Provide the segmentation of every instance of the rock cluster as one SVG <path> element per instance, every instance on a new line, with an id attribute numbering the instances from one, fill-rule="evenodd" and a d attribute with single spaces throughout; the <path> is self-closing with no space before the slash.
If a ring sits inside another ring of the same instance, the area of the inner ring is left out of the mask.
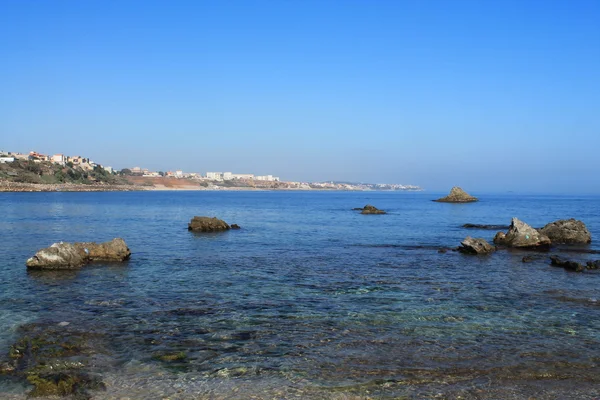
<path id="1" fill-rule="evenodd" d="M 507 233 L 498 232 L 494 238 L 493 243 L 509 247 L 529 249 L 535 249 L 546 250 L 550 248 L 551 242 L 549 238 L 527 224 L 517 218 L 513 218 Z"/>
<path id="2" fill-rule="evenodd" d="M 216 232 L 223 231 L 231 229 L 231 226 L 224 221 L 219 219 L 215 217 L 194 216 L 188 225 L 188 230 L 196 232 Z"/>
<path id="3" fill-rule="evenodd" d="M 475 197 L 471 196 L 459 187 L 453 187 L 450 192 L 448 196 L 435 200 L 433 200 L 437 202 L 454 203 L 464 203 L 475 202 L 479 200 Z"/>
<path id="4" fill-rule="evenodd" d="M 28 268 L 35 269 L 77 269 L 91 262 L 121 262 L 127 260 L 131 256 L 131 252 L 122 238 L 116 238 L 108 242 L 103 243 L 87 242 L 65 243 L 66 242 L 54 243 L 49 247 L 40 250 L 32 257 L 27 260 L 26 264 Z"/>
<path id="5" fill-rule="evenodd" d="M 569 219 L 567 220 L 559 220 L 548 224 L 539 230 L 542 234 L 547 236 L 554 244 L 587 244 L 591 242 L 591 234 L 584 223 L 581 221 L 573 219 Z"/>
<path id="6" fill-rule="evenodd" d="M 353 209 L 356 210 L 361 211 L 361 214 L 386 214 L 386 212 L 375 207 L 369 204 L 368 204 L 361 208 L 357 208 Z"/>
<path id="7" fill-rule="evenodd" d="M 495 247 L 491 245 L 485 240 L 481 238 L 473 238 L 469 236 L 461 242 L 461 245 L 458 249 L 459 252 L 467 254 L 487 254 L 491 253 L 495 251 Z"/>

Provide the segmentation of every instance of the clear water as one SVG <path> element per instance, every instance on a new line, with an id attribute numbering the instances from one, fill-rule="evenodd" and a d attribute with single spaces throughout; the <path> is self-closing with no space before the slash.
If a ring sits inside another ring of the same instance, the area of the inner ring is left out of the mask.
<path id="1" fill-rule="evenodd" d="M 95 398 L 314 398 L 434 398 L 592 398 L 600 396 L 600 274 L 594 271 L 577 274 L 549 266 L 547 259 L 523 265 L 523 251 L 501 251 L 487 257 L 467 256 L 455 252 L 437 253 L 440 247 L 455 247 L 467 235 L 492 239 L 495 232 L 461 229 L 463 223 L 508 224 L 514 215 L 536 227 L 557 219 L 574 217 L 585 221 L 594 238 L 600 238 L 600 202 L 598 197 L 482 196 L 479 203 L 456 205 L 430 202 L 438 195 L 427 193 L 347 192 L 143 192 L 131 193 L 0 193 L 0 352 L 4 358 L 19 326 L 31 322 L 68 322 L 73 326 L 105 334 L 105 353 L 96 366 L 108 389 Z M 27 272 L 24 261 L 39 249 L 58 241 L 102 241 L 123 237 L 134 254 L 124 265 L 92 265 L 75 272 L 61 271 Z M 215 216 L 242 226 L 242 230 L 203 235 L 187 232 L 187 222 L 195 215 Z M 0 376 L 0 397 L 22 398 L 29 387 Z M 188 358 L 174 367 L 155 360 L 152 355 L 162 351 L 184 351 Z M 350 209 L 369 203 L 388 211 L 389 215 L 362 215 Z M 581 260 L 600 259 L 600 254 L 568 253 L 568 257 Z M 600 250 L 596 241 L 585 250 Z"/>

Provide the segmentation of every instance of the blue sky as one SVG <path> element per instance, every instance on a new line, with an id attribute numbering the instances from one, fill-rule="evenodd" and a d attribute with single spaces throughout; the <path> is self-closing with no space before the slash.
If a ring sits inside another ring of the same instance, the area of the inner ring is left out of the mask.
<path id="1" fill-rule="evenodd" d="M 159 170 L 228 171 L 278 175 L 287 180 L 339 180 L 418 184 L 430 190 L 446 190 L 457 184 L 473 192 L 599 192 L 600 156 L 600 1 L 434 1 L 127 1 L 50 1 L 0 0 L 0 149 L 83 155 L 113 167 L 141 166 Z"/>

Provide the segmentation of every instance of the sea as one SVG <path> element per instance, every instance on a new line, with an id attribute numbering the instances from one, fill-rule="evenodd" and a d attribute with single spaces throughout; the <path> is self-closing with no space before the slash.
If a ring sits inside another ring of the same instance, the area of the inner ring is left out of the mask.
<path id="1" fill-rule="evenodd" d="M 600 196 L 477 194 L 481 201 L 465 205 L 431 202 L 444 194 L 426 192 L 146 191 L 86 193 L 0 193 L 0 362 L 8 361 L 10 346 L 19 340 L 24 326 L 51 326 L 93 333 L 99 340 L 88 368 L 104 382 L 104 390 L 88 392 L 92 399 L 600 399 L 600 271 L 571 272 L 550 265 L 549 255 L 556 254 L 581 262 L 600 259 Z M 464 223 L 508 225 L 514 216 L 537 228 L 557 219 L 577 218 L 585 222 L 592 235 L 592 245 L 554 248 L 546 254 L 504 249 L 487 256 L 464 255 L 453 250 L 468 235 L 492 241 L 496 231 L 462 228 Z M 28 271 L 24 262 L 38 250 L 60 241 L 104 241 L 121 236 L 133 252 L 130 261 L 119 264 L 92 264 L 75 271 Z M 186 224 L 195 216 L 215 216 L 242 228 L 212 235 L 189 232 Z M 24 399 L 32 387 L 26 380 L 0 374 L 0 399 Z M 370 204 L 389 212 L 385 215 L 363 215 L 352 209 Z M 536 255 L 531 263 L 521 262 L 525 255 Z"/>

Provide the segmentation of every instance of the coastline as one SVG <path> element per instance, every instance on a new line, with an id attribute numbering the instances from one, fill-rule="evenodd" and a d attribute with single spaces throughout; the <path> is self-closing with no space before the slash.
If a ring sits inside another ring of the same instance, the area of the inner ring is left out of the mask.
<path id="1" fill-rule="evenodd" d="M 1 181 L 0 184 L 0 192 L 91 192 L 142 191 L 148 190 L 148 187 L 133 185 L 89 185 L 68 183 L 60 184 L 37 184 Z"/>
<path id="2" fill-rule="evenodd" d="M 338 189 L 330 188 L 282 187 L 251 187 L 235 186 L 231 187 L 221 186 L 211 186 L 207 187 L 198 185 L 187 185 L 169 186 L 160 184 L 148 185 L 140 185 L 136 184 L 124 185 L 92 184 L 91 185 L 68 183 L 58 184 L 40 184 L 0 181 L 0 193 L 5 192 L 111 192 L 134 191 L 295 191 L 302 191 L 309 192 L 320 191 L 353 192 L 372 192 L 377 190 L 369 189 Z M 415 192 L 418 190 L 384 190 L 391 192 Z"/>

